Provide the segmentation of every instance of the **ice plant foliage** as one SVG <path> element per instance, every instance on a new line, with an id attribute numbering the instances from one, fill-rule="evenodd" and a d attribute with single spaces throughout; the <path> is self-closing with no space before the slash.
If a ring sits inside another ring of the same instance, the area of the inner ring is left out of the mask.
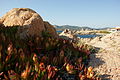
<path id="1" fill-rule="evenodd" d="M 16 37 L 15 33 L 17 29 L 15 28 L 4 28 L 6 29 L 0 28 L 0 79 L 7 80 L 50 80 L 101 80 L 96 76 L 94 76 L 95 72 L 94 74 L 92 67 L 88 67 L 87 69 L 87 62 L 89 58 L 90 51 L 87 49 L 85 49 L 85 46 L 77 46 L 76 43 L 72 42 L 71 42 L 68 40 L 58 38 L 54 38 L 50 36 L 38 37 L 31 37 L 25 40 L 22 40 L 17 37 Z"/>

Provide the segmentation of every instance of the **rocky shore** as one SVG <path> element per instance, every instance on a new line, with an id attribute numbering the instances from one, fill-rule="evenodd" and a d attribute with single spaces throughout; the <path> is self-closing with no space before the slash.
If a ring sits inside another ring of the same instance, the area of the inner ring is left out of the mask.
<path id="1" fill-rule="evenodd" d="M 79 41 L 97 48 L 98 50 L 99 48 L 99 51 L 93 54 L 90 54 L 90 61 L 89 66 L 92 66 L 99 76 L 100 77 L 104 80 L 120 80 L 120 32 L 112 32 L 114 33 L 107 34 L 102 37 L 103 36 L 92 38 L 80 38 L 76 39 L 79 40 Z M 71 38 L 70 36 L 73 35 L 71 36 L 75 35 L 75 33 L 73 34 L 73 32 L 68 30 L 64 35 L 64 31 L 59 35 L 63 35 Z M 70 31 L 70 35 L 69 33 Z M 75 37 L 71 37 L 73 38 Z"/>
<path id="2" fill-rule="evenodd" d="M 93 54 L 92 53 L 90 57 L 91 59 L 89 65 L 94 67 L 95 71 L 96 71 L 101 75 L 100 77 L 104 80 L 120 80 L 120 32 L 113 32 L 115 33 L 111 33 L 101 38 L 96 38 L 90 41 L 88 44 L 96 47 L 100 49 L 101 50 L 97 53 Z"/>

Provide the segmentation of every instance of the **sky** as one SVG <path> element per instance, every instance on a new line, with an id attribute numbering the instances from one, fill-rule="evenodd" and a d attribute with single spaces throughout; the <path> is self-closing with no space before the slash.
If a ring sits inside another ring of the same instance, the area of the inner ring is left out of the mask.
<path id="1" fill-rule="evenodd" d="M 1 17 L 7 12 L 13 8 L 30 8 L 37 12 L 42 17 L 44 21 L 48 21 L 49 22 L 53 25 L 69 25 L 82 26 L 86 26 L 94 28 L 112 27 L 120 26 L 120 0 L 1 0 L 0 3 L 0 17 Z"/>

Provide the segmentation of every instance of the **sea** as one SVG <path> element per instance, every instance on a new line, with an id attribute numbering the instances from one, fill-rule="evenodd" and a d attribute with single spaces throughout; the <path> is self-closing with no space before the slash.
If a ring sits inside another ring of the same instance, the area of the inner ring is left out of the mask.
<path id="1" fill-rule="evenodd" d="M 79 35 L 75 35 L 78 37 L 83 38 L 94 38 L 100 36 L 102 35 L 93 34 L 89 34 L 85 35 L 87 34 L 83 35 L 77 34 Z M 62 32 L 63 31 L 57 31 L 58 34 Z"/>
<path id="2" fill-rule="evenodd" d="M 94 38 L 102 35 L 92 34 L 88 34 L 86 35 L 77 35 L 77 37 L 84 38 Z"/>

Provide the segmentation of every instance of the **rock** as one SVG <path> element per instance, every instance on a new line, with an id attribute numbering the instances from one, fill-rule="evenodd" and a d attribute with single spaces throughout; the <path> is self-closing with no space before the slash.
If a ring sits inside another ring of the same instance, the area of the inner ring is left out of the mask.
<path id="1" fill-rule="evenodd" d="M 4 26 L 2 23 L 1 18 L 0 21 L 0 27 Z"/>
<path id="2" fill-rule="evenodd" d="M 66 29 L 61 33 L 58 35 L 62 37 L 64 38 L 69 39 L 77 40 L 77 38 L 73 32 L 68 29 Z"/>
<path id="3" fill-rule="evenodd" d="M 55 26 L 53 26 L 48 22 L 44 21 L 44 23 L 45 31 L 46 31 L 50 34 L 55 37 L 59 37 L 58 36 L 56 32 L 56 29 L 53 27 Z"/>
<path id="4" fill-rule="evenodd" d="M 4 26 L 0 21 L 0 27 Z"/>
<path id="5" fill-rule="evenodd" d="M 119 51 L 120 49 L 119 50 L 120 44 L 120 32 L 113 32 L 115 33 L 106 34 L 108 35 L 101 37 L 103 38 L 99 38 L 99 37 L 92 40 L 88 43 L 88 44 L 92 45 L 96 47 L 98 47 L 109 50 Z"/>
<path id="6" fill-rule="evenodd" d="M 55 30 L 49 23 L 49 26 L 48 24 L 46 29 L 46 25 L 46 24 L 40 16 L 39 14 L 32 10 L 28 8 L 13 8 L 13 9 L 6 13 L 0 20 L 0 22 L 6 26 L 12 27 L 13 26 L 22 26 L 18 28 L 18 35 L 19 33 L 21 38 L 25 38 L 27 36 L 35 36 L 33 35 L 38 36 L 42 36 L 42 32 L 47 31 L 49 27 L 49 31 L 50 35 L 54 34 L 53 37 L 56 33 L 57 34 Z M 52 31 L 52 32 L 50 31 L 51 29 Z"/>
<path id="7" fill-rule="evenodd" d="M 101 41 L 101 37 L 96 37 L 92 39 L 90 40 L 92 41 L 88 41 L 92 44 L 93 44 L 99 41 Z"/>

